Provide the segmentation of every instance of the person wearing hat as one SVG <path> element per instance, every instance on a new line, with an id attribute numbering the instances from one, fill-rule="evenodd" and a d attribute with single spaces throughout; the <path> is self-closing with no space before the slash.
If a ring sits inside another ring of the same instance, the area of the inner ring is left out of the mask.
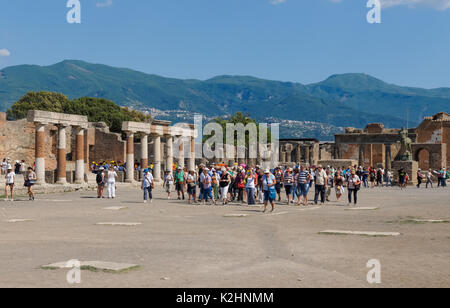
<path id="1" fill-rule="evenodd" d="M 292 173 L 292 169 L 291 168 L 287 168 L 286 173 L 284 176 L 284 185 L 286 193 L 287 201 L 288 206 L 293 200 L 291 202 L 291 198 L 294 181 L 294 177 Z"/>
<path id="2" fill-rule="evenodd" d="M 187 187 L 188 199 L 188 203 L 190 204 L 194 203 L 197 204 L 196 188 L 197 186 L 197 177 L 195 173 L 195 170 L 189 170 L 189 172 L 186 178 Z"/>
<path id="3" fill-rule="evenodd" d="M 227 205 L 228 203 L 228 191 L 230 184 L 231 180 L 231 176 L 230 174 L 225 167 L 222 167 L 221 172 L 222 170 L 222 173 L 220 177 L 219 185 L 220 187 L 220 195 L 222 199 L 222 203 L 223 205 Z"/>
<path id="4" fill-rule="evenodd" d="M 185 182 L 185 174 L 181 166 L 178 166 L 175 172 L 174 176 L 175 182 L 175 186 L 177 193 L 178 200 L 181 200 L 181 196 L 183 201 L 184 200 L 185 200 L 184 188 Z"/>
<path id="5" fill-rule="evenodd" d="M 97 198 L 103 198 L 103 194 L 105 183 L 105 179 L 104 168 L 102 167 L 101 166 L 97 172 L 96 178 L 97 188 Z"/>
<path id="6" fill-rule="evenodd" d="M 202 201 L 205 205 L 209 197 L 212 201 L 214 205 L 215 204 L 215 200 L 212 194 L 212 178 L 210 174 L 209 173 L 209 169 L 204 167 L 203 172 L 200 176 L 200 181 L 203 188 L 203 192 Z"/>
<path id="7" fill-rule="evenodd" d="M 143 175 L 141 187 L 144 193 L 144 203 L 147 203 L 147 194 L 150 201 L 151 204 L 152 202 L 152 190 L 154 186 L 154 184 L 153 180 L 154 180 L 153 176 L 149 170 L 147 168 L 143 170 Z"/>
<path id="8" fill-rule="evenodd" d="M 168 195 L 168 199 L 172 198 L 171 197 L 171 186 L 172 186 L 174 182 L 174 178 L 173 178 L 171 170 L 170 171 L 169 169 L 165 171 L 164 179 L 163 183 L 163 187 L 164 187 L 166 192 Z"/>
<path id="9" fill-rule="evenodd" d="M 7 174 L 5 176 L 5 185 L 6 183 L 5 190 L 5 201 L 8 201 L 8 195 L 10 191 L 11 197 L 11 201 L 13 201 L 14 195 L 13 197 L 14 192 L 15 182 L 16 176 L 11 167 L 10 166 L 7 170 Z"/>
<path id="10" fill-rule="evenodd" d="M 270 202 L 272 208 L 271 211 L 272 213 L 274 210 L 274 202 L 276 198 L 276 189 L 275 191 L 276 180 L 275 176 L 271 173 L 269 169 L 266 169 L 262 178 L 264 198 L 264 210 L 263 212 L 264 214 L 267 210 L 268 203 Z"/>
<path id="11" fill-rule="evenodd" d="M 107 181 L 108 199 L 115 198 L 116 196 L 116 192 L 115 194 L 116 188 L 116 179 L 119 177 L 111 164 L 110 166 L 106 176 Z"/>
<path id="12" fill-rule="evenodd" d="M 32 167 L 28 167 L 28 171 L 26 175 L 24 175 L 25 181 L 25 185 L 23 186 L 27 187 L 29 198 L 30 201 L 34 201 L 35 197 L 34 199 L 33 187 L 37 179 L 37 176 Z"/>

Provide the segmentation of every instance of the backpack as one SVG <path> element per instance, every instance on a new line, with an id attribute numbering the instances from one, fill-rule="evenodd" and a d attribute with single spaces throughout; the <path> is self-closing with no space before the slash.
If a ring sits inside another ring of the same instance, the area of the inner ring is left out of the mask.
<path id="1" fill-rule="evenodd" d="M 97 173 L 96 180 L 97 184 L 101 184 L 103 182 L 102 173 Z"/>

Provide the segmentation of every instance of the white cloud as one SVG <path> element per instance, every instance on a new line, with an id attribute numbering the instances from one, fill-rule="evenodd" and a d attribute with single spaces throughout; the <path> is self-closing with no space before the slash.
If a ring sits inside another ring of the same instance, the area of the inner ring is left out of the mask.
<path id="1" fill-rule="evenodd" d="M 421 6 L 425 6 L 433 8 L 439 10 L 445 10 L 450 9 L 450 0 L 380 0 L 381 3 L 383 8 L 388 8 L 398 6 L 407 6 L 411 8 L 415 8 Z M 344 0 L 328 0 L 331 2 L 335 3 L 339 3 L 343 1 Z"/>
<path id="2" fill-rule="evenodd" d="M 113 0 L 107 0 L 104 2 L 99 2 L 95 5 L 99 8 L 102 8 L 109 7 L 113 5 Z"/>
<path id="3" fill-rule="evenodd" d="M 11 55 L 10 51 L 7 49 L 0 49 L 0 57 L 7 57 Z"/>
<path id="4" fill-rule="evenodd" d="M 439 10 L 443 10 L 450 9 L 450 0 L 381 0 L 382 6 L 385 8 L 402 5 L 405 5 L 411 7 L 426 6 L 434 8 Z"/>
<path id="5" fill-rule="evenodd" d="M 278 5 L 286 2 L 288 0 L 272 0 L 269 2 L 273 5 Z"/>

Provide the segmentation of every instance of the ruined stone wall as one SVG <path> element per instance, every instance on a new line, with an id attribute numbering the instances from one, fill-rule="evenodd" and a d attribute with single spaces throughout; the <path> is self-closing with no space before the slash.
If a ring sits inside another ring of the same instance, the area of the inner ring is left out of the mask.
<path id="1" fill-rule="evenodd" d="M 450 139 L 450 120 L 448 119 L 448 115 L 443 114 L 439 115 L 439 114 L 434 117 L 436 118 L 430 117 L 425 119 L 419 126 L 416 130 L 417 136 L 417 143 L 424 144 L 428 143 L 431 144 L 443 144 L 445 148 L 444 150 L 446 154 L 442 163 L 443 166 L 450 166 L 450 153 L 449 149 Z M 424 165 L 424 162 L 419 161 L 419 165 Z"/>
<path id="2" fill-rule="evenodd" d="M 89 145 L 89 155 L 90 161 L 96 161 L 96 162 L 105 160 L 112 161 L 117 161 L 126 162 L 126 142 L 122 140 L 121 135 L 107 132 L 96 128 L 95 133 L 95 141 L 94 145 Z"/>

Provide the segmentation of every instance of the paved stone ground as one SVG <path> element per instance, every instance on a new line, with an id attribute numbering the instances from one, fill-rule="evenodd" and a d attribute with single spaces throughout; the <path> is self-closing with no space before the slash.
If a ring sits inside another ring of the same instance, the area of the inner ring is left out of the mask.
<path id="1" fill-rule="evenodd" d="M 450 223 L 422 223 L 416 220 L 450 220 L 450 189 L 420 189 L 412 188 L 402 191 L 396 188 L 370 189 L 360 193 L 360 207 L 378 207 L 378 210 L 347 211 L 345 202 L 331 202 L 323 207 L 311 207 L 307 210 L 294 206 L 278 205 L 275 214 L 262 214 L 258 207 L 236 206 L 191 206 L 179 201 L 165 199 L 162 191 L 156 191 L 154 203 L 145 205 L 141 200 L 141 192 L 134 188 L 119 187 L 116 200 L 97 200 L 92 192 L 76 192 L 48 195 L 38 195 L 35 202 L 22 201 L 8 202 L 0 201 L 0 287 L 71 287 L 66 281 L 67 270 L 43 270 L 40 266 L 75 259 L 82 261 L 105 261 L 140 265 L 140 268 L 121 273 L 82 271 L 82 287 L 374 287 L 366 282 L 368 259 L 379 259 L 381 263 L 382 287 L 450 287 Z M 399 237 L 372 237 L 353 235 L 333 235 L 318 234 L 324 230 L 399 232 Z M 100 222 L 142 223 L 128 226 L 96 225 Z M 120 210 L 104 210 L 108 207 L 126 207 Z"/>

